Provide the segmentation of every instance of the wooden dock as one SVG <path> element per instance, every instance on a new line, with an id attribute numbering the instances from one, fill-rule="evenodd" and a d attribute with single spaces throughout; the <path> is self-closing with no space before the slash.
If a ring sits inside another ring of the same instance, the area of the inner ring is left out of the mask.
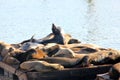
<path id="1" fill-rule="evenodd" d="M 14 65 L 12 65 L 12 66 L 2 62 L 0 62 L 0 68 L 1 68 L 0 70 L 1 74 L 2 74 L 8 77 L 13 78 L 13 80 L 93 80 L 95 79 L 97 74 L 102 74 L 108 72 L 108 71 L 112 65 L 102 65 L 89 67 L 79 68 L 65 68 L 64 70 L 58 71 L 59 70 L 48 72 L 43 72 L 45 73 L 39 72 L 26 72 L 23 70 L 18 69 L 18 66 Z"/>

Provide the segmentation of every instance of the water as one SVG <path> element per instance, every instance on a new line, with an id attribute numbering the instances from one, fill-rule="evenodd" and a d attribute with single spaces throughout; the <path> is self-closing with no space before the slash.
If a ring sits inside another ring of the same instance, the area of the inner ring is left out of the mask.
<path id="1" fill-rule="evenodd" d="M 71 34 L 73 37 L 78 39 L 83 42 L 97 44 L 104 47 L 111 48 L 120 49 L 119 43 L 120 39 L 120 4 L 119 6 L 120 0 L 0 0 L 0 40 L 10 43 L 18 43 L 26 39 L 29 39 L 32 35 L 36 34 L 35 38 L 41 38 L 45 36 L 51 32 L 51 24 L 54 23 L 59 26 L 63 28 L 65 32 Z"/>

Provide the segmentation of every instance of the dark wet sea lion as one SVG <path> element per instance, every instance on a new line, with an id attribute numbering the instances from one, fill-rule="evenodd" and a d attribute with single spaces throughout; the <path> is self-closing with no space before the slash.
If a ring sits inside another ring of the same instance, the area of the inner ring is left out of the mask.
<path id="1" fill-rule="evenodd" d="M 33 35 L 30 39 L 26 40 L 23 41 L 18 44 L 22 44 L 21 45 L 27 42 L 35 42 L 37 40 L 35 39 L 34 38 L 35 35 Z"/>
<path id="2" fill-rule="evenodd" d="M 82 43 L 78 40 L 73 38 L 69 40 L 68 43 L 69 44 L 78 43 Z"/>
<path id="3" fill-rule="evenodd" d="M 44 44 L 53 43 L 64 44 L 64 40 L 63 36 L 61 32 L 61 28 L 60 27 L 56 27 L 53 23 L 52 26 L 52 31 L 54 35 L 54 37 L 50 39 L 46 40 L 42 40 L 41 42 L 38 42 Z"/>
<path id="4" fill-rule="evenodd" d="M 112 66 L 112 67 L 109 71 L 110 78 L 115 80 L 119 80 L 120 78 L 120 62 L 116 64 Z"/>
<path id="5" fill-rule="evenodd" d="M 41 61 L 35 60 L 37 61 L 26 61 L 20 64 L 20 68 L 24 69 L 28 71 L 34 70 L 37 71 L 42 72 L 46 72 L 56 70 L 62 70 L 65 68 L 63 66 L 59 64 L 49 63 L 45 61 Z"/>
<path id="6" fill-rule="evenodd" d="M 38 59 L 41 61 L 45 61 L 49 63 L 57 63 L 63 65 L 63 66 L 68 68 L 69 67 L 75 67 L 75 66 L 80 64 L 81 63 L 81 59 L 79 58 L 72 58 L 58 57 L 45 57 L 47 58 Z"/>

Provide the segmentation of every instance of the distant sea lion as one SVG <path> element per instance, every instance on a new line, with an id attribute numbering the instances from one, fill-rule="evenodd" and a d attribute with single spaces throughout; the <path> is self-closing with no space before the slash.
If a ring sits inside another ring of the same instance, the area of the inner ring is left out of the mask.
<path id="1" fill-rule="evenodd" d="M 109 71 L 110 78 L 115 80 L 119 80 L 120 78 L 120 62 L 115 64 L 114 64 L 110 70 Z"/>
<path id="2" fill-rule="evenodd" d="M 26 61 L 22 63 L 21 62 L 20 67 L 21 69 L 25 69 L 25 70 L 29 71 L 33 70 L 41 72 L 46 72 L 56 70 L 62 70 L 65 68 L 63 66 L 59 64 L 49 63 L 45 61 Z"/>

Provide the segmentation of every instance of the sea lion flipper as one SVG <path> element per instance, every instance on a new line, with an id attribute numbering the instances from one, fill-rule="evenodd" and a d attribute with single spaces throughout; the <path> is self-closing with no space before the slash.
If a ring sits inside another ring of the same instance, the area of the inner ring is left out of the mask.
<path id="1" fill-rule="evenodd" d="M 60 27 L 56 27 L 53 23 L 52 26 L 52 31 L 54 35 L 62 34 L 61 33 L 61 28 Z"/>

